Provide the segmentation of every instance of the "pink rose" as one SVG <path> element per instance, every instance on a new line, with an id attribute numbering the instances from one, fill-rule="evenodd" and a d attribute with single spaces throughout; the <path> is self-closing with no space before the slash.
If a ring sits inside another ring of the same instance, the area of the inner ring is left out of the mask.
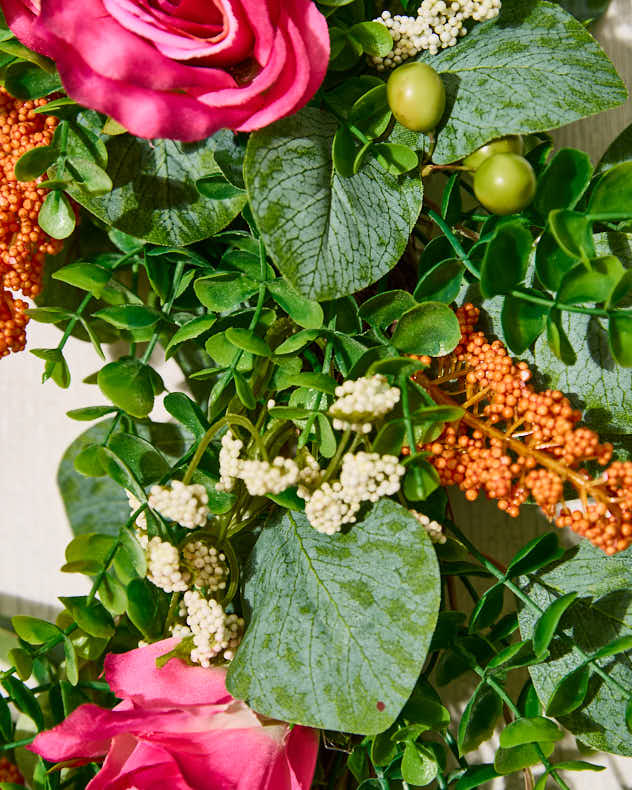
<path id="1" fill-rule="evenodd" d="M 225 687 L 225 670 L 192 667 L 174 658 L 159 670 L 156 666 L 156 658 L 170 651 L 178 643 L 178 639 L 169 639 L 122 654 L 111 654 L 106 657 L 105 672 L 109 685 L 122 702 L 110 711 L 91 704 L 82 705 L 54 729 L 39 734 L 29 748 L 51 762 L 74 761 L 84 763 L 105 758 L 102 768 L 86 790 L 155 790 L 158 786 L 175 790 L 309 790 L 313 776 L 318 746 L 318 734 L 314 729 L 261 719 L 243 703 L 232 698 Z"/>
<path id="2" fill-rule="evenodd" d="M 55 60 L 67 93 L 78 103 L 110 115 L 134 135 L 147 138 L 160 137 L 189 141 L 204 139 L 222 127 L 244 132 L 257 129 L 300 109 L 313 96 L 324 78 L 329 56 L 328 23 L 311 0 L 0 0 L 7 22 L 17 37 L 28 47 Z"/>

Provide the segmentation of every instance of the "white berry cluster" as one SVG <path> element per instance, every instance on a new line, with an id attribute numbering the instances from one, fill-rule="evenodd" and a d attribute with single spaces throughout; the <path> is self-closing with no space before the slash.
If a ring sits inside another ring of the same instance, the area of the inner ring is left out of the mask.
<path id="1" fill-rule="evenodd" d="M 148 499 L 149 506 L 160 513 L 166 518 L 172 520 L 185 527 L 191 529 L 202 526 L 206 523 L 209 514 L 208 501 L 208 495 L 204 486 L 197 484 L 186 485 L 180 481 L 174 480 L 167 486 L 154 485 L 150 491 Z"/>
<path id="2" fill-rule="evenodd" d="M 229 492 L 233 489 L 237 478 L 239 475 L 241 463 L 240 458 L 240 453 L 243 447 L 243 442 L 233 436 L 232 432 L 229 429 L 222 438 L 219 457 L 220 471 L 220 480 L 216 487 L 217 491 Z"/>
<path id="3" fill-rule="evenodd" d="M 185 591 L 189 589 L 191 578 L 189 573 L 180 569 L 180 554 L 177 548 L 170 543 L 163 541 L 158 537 L 154 537 L 148 540 L 145 536 L 141 536 L 141 544 L 147 540 L 146 546 L 147 566 L 147 578 L 154 584 L 168 593 Z"/>
<path id="4" fill-rule="evenodd" d="M 309 500 L 313 492 L 322 483 L 323 471 L 314 457 L 309 452 L 305 452 L 300 459 L 300 465 L 298 481 L 298 495 L 305 500 Z"/>
<path id="5" fill-rule="evenodd" d="M 436 544 L 442 544 L 446 543 L 447 539 L 443 532 L 442 526 L 436 521 L 432 520 L 426 515 L 413 510 L 410 512 L 424 527 L 431 541 Z"/>
<path id="6" fill-rule="evenodd" d="M 343 459 L 340 480 L 332 483 L 324 483 L 312 493 L 300 486 L 298 492 L 306 501 L 305 513 L 310 523 L 316 530 L 325 534 L 332 535 L 339 531 L 344 524 L 354 523 L 361 504 L 368 501 L 377 502 L 381 497 L 393 495 L 399 490 L 404 469 L 395 456 L 381 456 L 375 453 L 360 452 L 356 454 L 346 454 Z"/>
<path id="7" fill-rule="evenodd" d="M 355 500 L 347 501 L 340 481 L 332 484 L 325 483 L 311 494 L 310 498 L 306 501 L 305 513 L 312 527 L 323 534 L 332 535 L 339 531 L 344 524 L 354 523 L 361 503 Z"/>
<path id="8" fill-rule="evenodd" d="M 336 430 L 352 430 L 368 434 L 372 429 L 373 422 L 382 417 L 393 409 L 400 399 L 400 390 L 396 387 L 390 387 L 386 378 L 380 374 L 346 381 L 335 389 L 336 400 L 329 409 L 329 414 L 334 418 L 333 425 Z"/>
<path id="9" fill-rule="evenodd" d="M 397 457 L 389 455 L 380 456 L 376 453 L 360 452 L 356 454 L 346 454 L 343 459 L 340 480 L 348 500 L 377 502 L 381 497 L 393 495 L 399 490 L 401 478 L 406 470 L 399 462 Z"/>
<path id="10" fill-rule="evenodd" d="M 194 647 L 190 655 L 192 661 L 204 667 L 209 667 L 213 659 L 220 655 L 226 660 L 232 660 L 234 653 L 240 642 L 244 626 L 244 620 L 233 614 L 227 615 L 221 605 L 213 599 L 206 599 L 196 591 L 187 591 L 184 596 L 184 604 L 186 608 L 186 622 L 193 636 Z"/>
<path id="11" fill-rule="evenodd" d="M 194 540 L 186 542 L 182 549 L 182 556 L 183 564 L 190 570 L 195 587 L 203 588 L 212 593 L 226 589 L 228 574 L 228 568 L 225 555 L 201 540 Z"/>
<path id="12" fill-rule="evenodd" d="M 375 20 L 385 25 L 393 39 L 393 48 L 385 57 L 373 56 L 371 60 L 379 71 L 392 68 L 420 52 L 426 50 L 431 54 L 437 54 L 439 50 L 454 46 L 459 38 L 468 34 L 464 24 L 466 20 L 484 21 L 496 17 L 499 13 L 502 0 L 423 0 L 417 11 L 417 17 L 401 15 L 392 16 L 388 10 Z"/>
<path id="13" fill-rule="evenodd" d="M 251 496 L 263 496 L 267 494 L 278 494 L 297 483 L 299 476 L 299 468 L 295 461 L 278 456 L 271 462 L 255 460 L 246 460 L 242 462 L 239 476 L 244 482 L 248 491 Z"/>
<path id="14" fill-rule="evenodd" d="M 250 496 L 264 496 L 268 494 L 277 494 L 298 483 L 299 479 L 299 467 L 294 460 L 278 456 L 270 462 L 261 460 L 241 459 L 240 454 L 243 447 L 243 441 L 236 439 L 229 430 L 222 439 L 222 445 L 219 458 L 220 466 L 220 481 L 215 485 L 218 491 L 232 491 L 237 479 L 243 480 Z"/>

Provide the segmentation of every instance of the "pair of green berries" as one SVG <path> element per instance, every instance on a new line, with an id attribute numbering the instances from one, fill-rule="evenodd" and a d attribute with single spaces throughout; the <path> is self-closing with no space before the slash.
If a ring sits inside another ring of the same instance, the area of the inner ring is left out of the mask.
<path id="1" fill-rule="evenodd" d="M 530 164 L 523 156 L 524 144 L 521 136 L 511 135 L 490 142 L 468 156 L 464 161 L 464 166 L 474 171 L 474 191 L 477 198 L 486 209 L 495 214 L 504 215 L 520 212 L 533 200 L 536 189 L 536 177 Z M 387 100 L 394 117 L 404 126 L 414 131 L 427 133 L 433 131 L 439 123 L 445 111 L 446 95 L 444 84 L 436 71 L 426 63 L 409 62 L 392 71 L 387 83 Z"/>

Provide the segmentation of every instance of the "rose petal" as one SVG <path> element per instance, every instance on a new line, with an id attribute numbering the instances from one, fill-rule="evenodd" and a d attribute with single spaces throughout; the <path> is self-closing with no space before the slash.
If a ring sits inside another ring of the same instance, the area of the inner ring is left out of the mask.
<path id="1" fill-rule="evenodd" d="M 195 790 L 184 779 L 176 761 L 166 750 L 154 744 L 138 740 L 128 735 L 122 735 L 115 738 L 102 768 L 97 775 L 87 786 L 86 790 L 128 790 L 133 787 L 137 790 L 154 790 L 160 786 L 173 790 Z"/>
<path id="2" fill-rule="evenodd" d="M 237 0 L 224 0 L 221 25 L 186 25 L 186 9 L 172 7 L 168 13 L 164 13 L 142 2 L 142 6 L 135 0 L 102 0 L 105 8 L 120 25 L 152 42 L 164 56 L 178 60 L 198 59 L 208 65 L 224 66 L 238 63 L 247 57 L 253 46 L 253 34 Z M 181 28 L 189 28 L 189 32 Z"/>
<path id="3" fill-rule="evenodd" d="M 149 711 L 141 709 L 110 711 L 91 704 L 85 704 L 76 709 L 62 722 L 52 729 L 38 734 L 28 749 L 53 762 L 59 762 L 72 759 L 87 761 L 98 758 L 107 753 L 112 739 L 121 733 L 132 733 L 139 734 L 163 731 L 184 732 L 192 726 L 192 714 L 176 709 L 171 710 Z"/>
<path id="4" fill-rule="evenodd" d="M 71 41 L 76 54 L 97 74 L 109 79 L 119 81 L 145 89 L 149 88 L 158 91 L 203 88 L 213 90 L 235 86 L 235 81 L 227 72 L 217 69 L 180 64 L 162 55 L 153 44 L 124 28 L 106 10 L 101 0 L 84 0 L 72 2 L 65 0 L 47 0 L 34 26 L 36 34 L 42 39 L 46 30 L 53 51 L 49 53 L 65 71 L 71 71 L 73 64 L 69 57 L 68 45 Z"/>
<path id="5" fill-rule="evenodd" d="M 212 705 L 231 703 L 232 699 L 225 686 L 226 670 L 218 668 L 190 667 L 178 659 L 172 659 L 159 669 L 156 665 L 156 659 L 174 649 L 180 640 L 171 638 L 121 654 L 107 654 L 105 661 L 105 674 L 112 691 L 120 698 L 132 698 L 137 705 L 167 706 Z"/>

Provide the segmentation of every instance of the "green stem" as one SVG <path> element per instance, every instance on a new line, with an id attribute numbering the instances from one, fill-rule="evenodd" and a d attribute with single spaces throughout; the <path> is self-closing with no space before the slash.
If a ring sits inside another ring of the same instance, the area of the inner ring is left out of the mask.
<path id="1" fill-rule="evenodd" d="M 37 733 L 29 737 L 13 742 L 0 745 L 0 751 L 7 751 L 12 749 L 21 747 L 26 746 L 30 744 L 34 741 Z"/>
<path id="2" fill-rule="evenodd" d="M 62 352 L 73 330 L 80 318 L 83 312 L 93 297 L 91 293 L 89 293 L 84 296 L 75 313 L 69 321 L 65 329 L 57 349 Z"/>

